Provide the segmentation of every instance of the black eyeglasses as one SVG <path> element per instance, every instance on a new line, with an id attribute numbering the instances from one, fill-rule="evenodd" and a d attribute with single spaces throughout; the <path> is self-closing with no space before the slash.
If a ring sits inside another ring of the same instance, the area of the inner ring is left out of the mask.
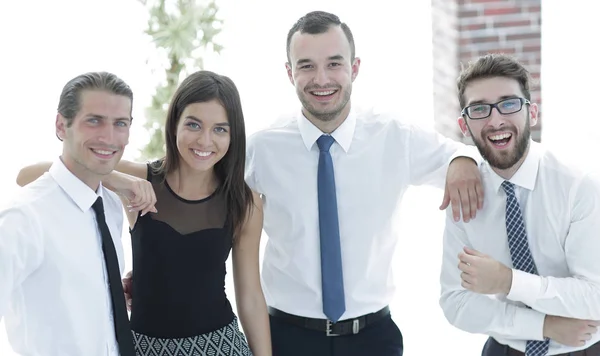
<path id="1" fill-rule="evenodd" d="M 521 111 L 524 104 L 528 105 L 530 102 L 529 100 L 522 98 L 510 98 L 498 102 L 494 104 L 477 104 L 471 105 L 466 107 L 462 110 L 461 115 L 466 116 L 473 120 L 478 120 L 488 118 L 491 114 L 493 108 L 496 108 L 500 114 L 505 115 L 512 114 Z"/>

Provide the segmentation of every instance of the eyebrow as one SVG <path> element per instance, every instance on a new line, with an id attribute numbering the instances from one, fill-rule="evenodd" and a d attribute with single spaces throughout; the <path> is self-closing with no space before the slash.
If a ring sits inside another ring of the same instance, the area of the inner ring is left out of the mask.
<path id="1" fill-rule="evenodd" d="M 475 100 L 470 102 L 466 105 L 468 106 L 480 104 L 489 104 L 489 102 L 485 100 Z M 503 101 L 503 100 L 519 98 L 518 97 L 517 95 L 504 95 L 499 98 L 497 102 Z"/>
<path id="2" fill-rule="evenodd" d="M 189 119 L 197 122 L 202 123 L 202 120 L 192 115 L 189 115 L 185 117 L 185 119 Z M 230 126 L 229 122 L 223 122 L 219 123 L 214 124 L 217 126 Z"/>
<path id="3" fill-rule="evenodd" d="M 84 116 L 87 118 L 91 118 L 103 120 L 107 120 L 109 118 L 107 117 L 102 115 L 94 114 L 88 114 Z M 115 118 L 115 120 L 125 120 L 132 121 L 132 118 L 130 117 L 117 117 L 119 118 Z"/>
<path id="4" fill-rule="evenodd" d="M 340 61 L 344 59 L 345 58 L 341 55 L 335 55 L 327 58 L 328 61 Z M 296 63 L 296 65 L 299 65 L 312 62 L 312 60 L 308 59 L 299 59 Z"/>

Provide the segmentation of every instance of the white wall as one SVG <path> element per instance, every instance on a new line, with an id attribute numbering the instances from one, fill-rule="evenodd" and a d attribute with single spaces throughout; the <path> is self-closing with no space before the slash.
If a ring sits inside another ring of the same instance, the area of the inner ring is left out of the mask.
<path id="1" fill-rule="evenodd" d="M 597 53 L 600 45 L 600 23 L 599 18 L 600 2 L 589 0 L 572 0 L 567 3 L 554 1 L 543 2 L 542 11 L 542 76 L 543 124 L 542 141 L 556 151 L 563 155 L 573 162 L 586 168 L 600 168 L 600 160 L 597 155 L 600 151 L 600 113 L 598 105 L 600 97 L 600 66 Z"/>

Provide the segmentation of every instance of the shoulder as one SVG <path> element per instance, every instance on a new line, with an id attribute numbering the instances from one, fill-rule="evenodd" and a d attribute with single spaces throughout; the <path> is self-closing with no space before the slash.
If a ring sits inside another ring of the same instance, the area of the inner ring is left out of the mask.
<path id="1" fill-rule="evenodd" d="M 267 128 L 262 129 L 255 132 L 249 136 L 248 141 L 248 146 L 253 146 L 260 145 L 267 142 L 280 141 L 284 140 L 289 137 L 295 135 L 299 136 L 300 132 L 298 126 L 298 122 L 297 118 L 293 117 L 273 125 Z"/>
<path id="2" fill-rule="evenodd" d="M 281 152 L 281 149 L 287 150 L 290 146 L 290 144 L 294 147 L 302 145 L 302 137 L 298 125 L 297 119 L 293 118 L 279 125 L 275 125 L 255 132 L 248 137 L 247 142 L 247 156 L 250 160 L 257 155 L 262 157 L 266 152 Z"/>
<path id="3" fill-rule="evenodd" d="M 372 134 L 382 133 L 399 137 L 407 137 L 415 131 L 421 131 L 432 130 L 427 125 L 406 119 L 402 114 L 396 111 L 388 110 L 384 110 L 376 108 L 360 108 L 356 110 L 357 124 L 357 128 Z"/>
<path id="4" fill-rule="evenodd" d="M 573 202 L 575 200 L 586 200 L 595 201 L 600 199 L 600 171 L 594 168 L 580 166 L 575 164 L 568 160 L 568 158 L 544 148 L 541 144 L 533 143 L 541 150 L 540 167 L 541 179 L 546 182 L 550 183 L 549 187 L 557 193 L 562 192 L 563 196 Z"/>
<path id="5" fill-rule="evenodd" d="M 60 198 L 59 196 L 64 196 L 60 187 L 48 173 L 45 174 L 33 182 L 23 187 L 19 187 L 9 198 L 4 200 L 0 208 L 9 208 L 28 209 L 32 211 L 43 209 L 46 205 Z"/>
<path id="6" fill-rule="evenodd" d="M 8 222 L 22 227 L 26 226 L 30 228 L 39 221 L 39 217 L 42 217 L 52 209 L 55 209 L 57 200 L 66 198 L 62 191 L 50 175 L 46 173 L 41 177 L 35 181 L 21 188 L 18 188 L 9 199 L 4 200 L 0 208 L 0 225 Z"/>
<path id="7" fill-rule="evenodd" d="M 587 180 L 595 176 L 594 171 L 588 168 L 582 167 L 572 163 L 565 157 L 549 150 L 542 145 L 534 141 L 531 146 L 538 151 L 540 156 L 540 172 L 545 175 L 545 178 L 560 182 L 562 186 L 577 185 L 584 180 Z"/>

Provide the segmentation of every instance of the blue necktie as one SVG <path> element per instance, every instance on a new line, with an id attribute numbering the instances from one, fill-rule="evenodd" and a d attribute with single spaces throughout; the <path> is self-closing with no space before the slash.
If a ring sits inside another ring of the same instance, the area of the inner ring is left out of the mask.
<path id="1" fill-rule="evenodd" d="M 329 150 L 335 139 L 328 135 L 323 135 L 316 141 L 320 150 L 318 166 L 318 194 L 321 266 L 323 312 L 331 322 L 337 322 L 345 311 L 345 303 L 342 266 L 340 240 L 337 204 L 333 163 Z"/>
<path id="2" fill-rule="evenodd" d="M 510 251 L 512 261 L 514 268 L 532 274 L 538 274 L 534 261 L 529 248 L 527 237 L 521 210 L 515 195 L 514 185 L 507 181 L 503 181 L 502 186 L 507 196 L 506 209 L 506 226 Z M 526 356 L 546 356 L 549 348 L 549 339 L 542 341 L 529 340 L 526 344 Z"/>

